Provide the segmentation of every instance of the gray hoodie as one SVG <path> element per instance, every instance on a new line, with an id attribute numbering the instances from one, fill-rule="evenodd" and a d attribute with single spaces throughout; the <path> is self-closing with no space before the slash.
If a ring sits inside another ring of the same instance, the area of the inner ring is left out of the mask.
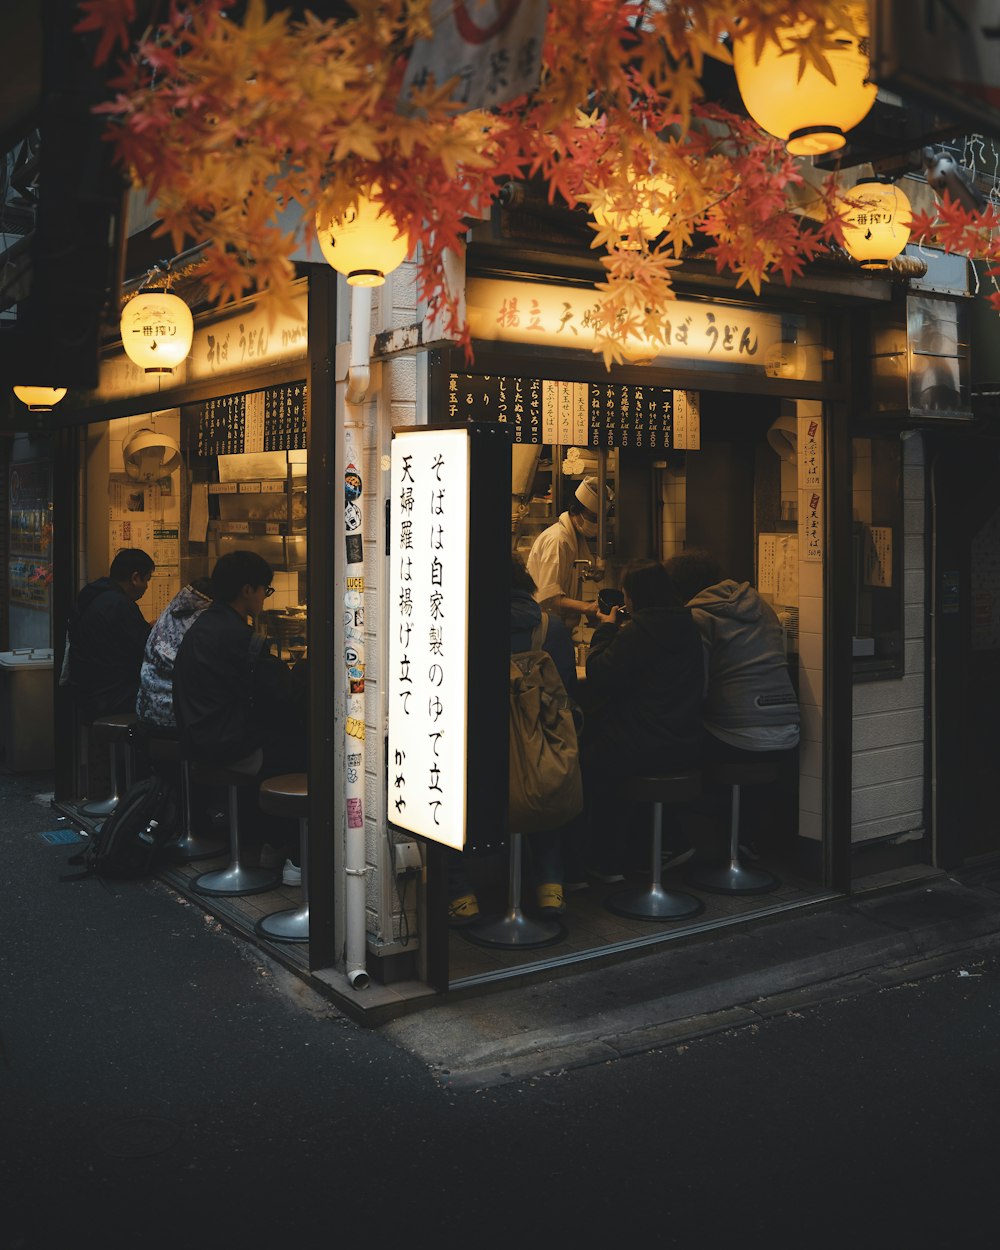
<path id="1" fill-rule="evenodd" d="M 785 659 L 782 629 L 772 609 L 747 582 L 739 583 L 729 579 L 701 591 L 688 602 L 705 648 L 706 692 L 703 710 L 704 728 L 721 740 L 748 750 L 767 750 L 793 746 L 798 742 L 799 710 Z"/>

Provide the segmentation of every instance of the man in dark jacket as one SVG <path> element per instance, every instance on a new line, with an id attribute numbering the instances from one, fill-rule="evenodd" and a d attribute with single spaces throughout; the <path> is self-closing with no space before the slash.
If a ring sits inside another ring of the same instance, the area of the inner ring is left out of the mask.
<path id="1" fill-rule="evenodd" d="M 586 669 L 585 722 L 581 759 L 590 815 L 590 838 L 593 874 L 604 880 L 620 880 L 622 861 L 630 858 L 615 817 L 621 806 L 619 787 L 629 775 L 655 774 L 698 767 L 702 742 L 701 706 L 703 685 L 702 641 L 690 611 L 682 605 L 661 563 L 638 559 L 627 566 L 622 581 L 626 609 L 597 614 L 601 623 L 592 636 Z"/>
<path id="2" fill-rule="evenodd" d="M 83 719 L 89 724 L 101 716 L 134 711 L 144 650 L 150 629 L 138 606 L 138 601 L 146 593 L 155 563 L 142 549 L 122 549 L 114 557 L 108 575 L 88 584 L 80 591 L 68 625 L 70 682 L 74 686 Z"/>
<path id="3" fill-rule="evenodd" d="M 259 756 L 256 767 L 246 769 L 264 777 L 306 769 L 306 664 L 302 662 L 293 670 L 269 652 L 265 640 L 253 630 L 246 618 L 259 616 L 270 593 L 273 574 L 267 562 L 253 551 L 239 550 L 220 557 L 212 573 L 210 583 L 212 602 L 189 627 L 178 649 L 174 664 L 173 683 L 174 710 L 181 736 L 194 759 L 221 765 L 248 761 L 248 757 Z"/>
<path id="4" fill-rule="evenodd" d="M 187 629 L 177 651 L 173 672 L 173 708 L 182 743 L 191 760 L 237 767 L 257 781 L 286 773 L 307 772 L 307 664 L 301 660 L 293 670 L 269 652 L 265 639 L 252 628 L 247 617 L 259 617 L 266 599 L 271 595 L 272 568 L 258 553 L 240 549 L 219 558 L 209 580 L 212 602 Z M 287 855 L 283 872 L 284 884 L 299 884 L 297 833 L 288 821 L 287 829 L 268 817 L 267 838 L 273 847 L 283 846 L 279 858 Z M 264 835 L 255 787 L 243 796 L 246 807 L 240 822 L 258 842 Z"/>

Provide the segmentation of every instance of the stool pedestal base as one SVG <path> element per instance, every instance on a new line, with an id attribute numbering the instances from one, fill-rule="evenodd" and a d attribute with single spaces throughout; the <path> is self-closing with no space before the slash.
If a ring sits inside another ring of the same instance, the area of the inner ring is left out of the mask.
<path id="1" fill-rule="evenodd" d="M 261 918 L 255 925 L 255 934 L 273 941 L 290 942 L 307 942 L 309 937 L 309 909 L 307 904 L 296 908 L 287 909 L 273 913 Z"/>
<path id="2" fill-rule="evenodd" d="M 714 869 L 696 870 L 685 875 L 685 880 L 696 888 L 720 894 L 748 894 L 769 892 L 779 886 L 780 880 L 774 875 L 762 869 L 747 867 L 738 862 L 732 862 L 725 866 Z"/>
<path id="3" fill-rule="evenodd" d="M 280 884 L 281 876 L 280 871 L 258 867 L 245 867 L 239 863 L 231 864 L 222 870 L 200 874 L 192 883 L 192 888 L 202 894 L 218 896 L 235 896 L 266 892 L 275 888 Z"/>
<path id="4" fill-rule="evenodd" d="M 658 883 L 644 888 L 634 888 L 618 891 L 606 900 L 605 905 L 609 911 L 628 918 L 664 921 L 684 919 L 700 914 L 704 909 L 703 903 L 693 896 L 682 892 L 665 890 Z"/>
<path id="5" fill-rule="evenodd" d="M 543 920 L 526 917 L 520 908 L 510 910 L 502 917 L 495 920 L 478 922 L 459 931 L 464 938 L 477 945 L 511 949 L 534 949 L 554 944 L 562 940 L 566 935 L 565 927 L 557 920 Z"/>
<path id="6" fill-rule="evenodd" d="M 167 843 L 164 849 L 171 861 L 185 863 L 218 858 L 228 853 L 229 848 L 226 842 L 201 838 L 194 835 L 189 835 Z"/>

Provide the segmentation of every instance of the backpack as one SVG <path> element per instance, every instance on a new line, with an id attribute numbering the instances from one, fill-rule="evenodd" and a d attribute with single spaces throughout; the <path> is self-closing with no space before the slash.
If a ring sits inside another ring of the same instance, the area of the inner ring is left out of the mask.
<path id="1" fill-rule="evenodd" d="M 552 658 L 542 647 L 549 622 L 545 612 L 531 638 L 532 649 L 512 654 L 510 661 L 509 717 L 509 828 L 526 833 L 554 829 L 564 825 L 582 810 L 583 800 L 575 706 L 566 691 Z"/>
<path id="2" fill-rule="evenodd" d="M 63 880 L 76 879 L 94 875 L 106 878 L 139 878 L 152 872 L 157 852 L 177 833 L 177 808 L 172 787 L 163 778 L 152 776 L 135 782 L 122 797 L 96 834 L 90 838 L 86 847 L 68 860 L 70 864 L 82 865 L 83 871 Z"/>

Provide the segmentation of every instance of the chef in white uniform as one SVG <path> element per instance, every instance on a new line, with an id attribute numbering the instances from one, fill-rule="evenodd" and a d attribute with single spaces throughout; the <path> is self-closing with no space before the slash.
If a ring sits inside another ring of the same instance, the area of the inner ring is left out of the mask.
<path id="1" fill-rule="evenodd" d="M 597 610 L 596 599 L 583 599 L 581 586 L 582 578 L 575 561 L 592 561 L 594 556 L 587 541 L 596 537 L 598 529 L 599 483 L 597 477 L 589 476 L 581 481 L 566 511 L 536 538 L 528 557 L 527 568 L 536 585 L 535 599 L 545 608 L 559 614 L 571 628 L 578 623 L 580 614 L 593 615 Z"/>

